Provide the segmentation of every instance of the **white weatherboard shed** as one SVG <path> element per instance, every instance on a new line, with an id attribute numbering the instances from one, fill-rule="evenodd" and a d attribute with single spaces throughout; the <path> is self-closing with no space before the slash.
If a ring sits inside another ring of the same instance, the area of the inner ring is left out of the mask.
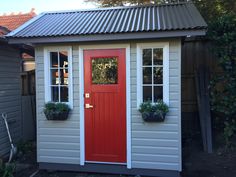
<path id="1" fill-rule="evenodd" d="M 183 37 L 205 35 L 207 25 L 195 7 L 192 3 L 177 4 L 156 6 L 142 6 L 98 9 L 77 11 L 51 12 L 43 13 L 33 19 L 8 35 L 10 43 L 29 43 L 35 46 L 37 105 L 37 160 L 41 169 L 65 170 L 139 175 L 162 176 L 178 176 L 182 169 L 181 146 L 181 45 Z M 169 111 L 164 122 L 160 123 L 148 123 L 143 121 L 138 110 L 139 104 L 146 100 L 155 101 L 162 98 L 169 106 Z M 68 119 L 64 121 L 48 121 L 43 114 L 44 104 L 49 101 L 69 103 L 72 110 Z M 98 67 L 104 72 L 96 72 Z"/>

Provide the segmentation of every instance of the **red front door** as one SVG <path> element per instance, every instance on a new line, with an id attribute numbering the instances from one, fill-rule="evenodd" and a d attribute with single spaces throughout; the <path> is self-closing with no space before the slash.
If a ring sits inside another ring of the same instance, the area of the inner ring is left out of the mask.
<path id="1" fill-rule="evenodd" d="M 88 162 L 99 162 L 122 163 L 126 163 L 126 81 L 125 58 L 125 49 L 101 49 L 97 50 L 84 50 L 84 84 L 85 93 L 84 91 L 85 113 L 85 160 Z"/>

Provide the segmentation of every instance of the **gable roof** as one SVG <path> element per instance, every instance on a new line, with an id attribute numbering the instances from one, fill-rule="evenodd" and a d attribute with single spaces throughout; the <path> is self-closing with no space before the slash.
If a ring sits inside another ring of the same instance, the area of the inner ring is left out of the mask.
<path id="1" fill-rule="evenodd" d="M 29 20 L 36 16 L 35 11 L 34 13 L 34 9 L 33 9 L 28 13 L 21 14 L 23 13 L 16 14 L 4 15 L 0 16 L 0 26 L 4 27 L 11 31 L 14 30 Z"/>
<path id="2" fill-rule="evenodd" d="M 148 32 L 176 32 L 176 36 L 183 36 L 190 35 L 187 33 L 178 33 L 181 31 L 199 31 L 195 34 L 201 35 L 204 34 L 207 27 L 206 23 L 196 8 L 193 3 L 181 3 L 181 4 L 142 6 L 137 6 L 113 8 L 108 8 L 74 11 L 52 12 L 43 13 L 36 17 L 30 22 L 7 35 L 10 38 L 19 38 L 23 39 L 30 38 L 53 38 L 57 37 L 59 42 L 61 37 L 69 37 L 68 40 L 76 40 L 71 38 L 77 35 L 77 39 L 86 41 L 95 39 L 96 35 L 102 36 L 100 40 L 106 35 L 119 34 L 120 37 L 123 34 L 138 34 Z M 162 33 L 163 37 L 168 37 L 167 33 Z M 112 40 L 113 38 L 109 36 L 107 39 Z M 149 33 L 149 37 L 154 37 L 154 36 Z M 128 35 L 132 38 L 132 35 Z"/>

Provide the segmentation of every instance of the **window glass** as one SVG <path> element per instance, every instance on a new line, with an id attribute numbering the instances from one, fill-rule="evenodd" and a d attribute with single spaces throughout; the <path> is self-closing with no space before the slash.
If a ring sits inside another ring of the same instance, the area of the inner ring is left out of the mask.
<path id="1" fill-rule="evenodd" d="M 58 69 L 51 69 L 51 84 L 54 85 L 58 85 L 59 83 L 59 78 Z"/>
<path id="2" fill-rule="evenodd" d="M 152 49 L 143 49 L 143 64 L 144 66 L 151 65 L 152 65 Z"/>
<path id="3" fill-rule="evenodd" d="M 60 59 L 59 57 L 60 64 L 60 68 L 61 67 L 65 68 L 68 67 L 68 55 L 67 51 L 61 51 L 63 52 L 59 52 Z"/>
<path id="4" fill-rule="evenodd" d="M 118 82 L 118 62 L 116 57 L 111 57 L 113 58 L 96 58 L 92 59 L 92 83 L 95 84 L 117 84 Z"/>
<path id="5" fill-rule="evenodd" d="M 61 85 L 68 85 L 68 69 L 60 69 L 60 75 Z"/>
<path id="6" fill-rule="evenodd" d="M 163 49 L 161 48 L 150 48 L 146 49 L 143 49 L 143 64 L 142 71 L 143 77 L 142 75 L 143 83 L 143 101 L 150 101 L 155 102 L 159 99 L 163 99 Z"/>
<path id="7" fill-rule="evenodd" d="M 143 70 L 143 84 L 152 84 L 152 67 L 144 67 Z"/>
<path id="8" fill-rule="evenodd" d="M 161 48 L 154 48 L 153 51 L 153 64 L 156 65 L 163 65 L 163 49 Z"/>
<path id="9" fill-rule="evenodd" d="M 163 87 L 161 86 L 154 86 L 154 102 L 155 102 L 160 99 L 163 99 Z"/>
<path id="10" fill-rule="evenodd" d="M 152 101 L 152 86 L 144 86 L 143 89 L 143 101 Z"/>
<path id="11" fill-rule="evenodd" d="M 153 69 L 154 83 L 155 84 L 163 84 L 163 68 L 161 67 L 154 67 Z"/>
<path id="12" fill-rule="evenodd" d="M 66 51 L 60 51 L 58 52 L 50 52 L 50 62 L 51 66 L 50 67 L 51 93 L 51 101 L 56 102 L 69 102 L 68 95 L 68 86 L 69 82 L 68 71 L 68 52 Z"/>
<path id="13" fill-rule="evenodd" d="M 60 96 L 61 102 L 68 102 L 68 87 L 61 87 L 60 92 Z"/>
<path id="14" fill-rule="evenodd" d="M 51 66 L 52 67 L 58 67 L 58 53 L 56 52 L 50 52 Z"/>
<path id="15" fill-rule="evenodd" d="M 51 86 L 51 90 L 52 96 L 51 97 L 53 98 L 51 98 L 53 102 L 58 102 L 59 100 L 59 91 L 58 87 L 53 86 L 52 88 Z"/>

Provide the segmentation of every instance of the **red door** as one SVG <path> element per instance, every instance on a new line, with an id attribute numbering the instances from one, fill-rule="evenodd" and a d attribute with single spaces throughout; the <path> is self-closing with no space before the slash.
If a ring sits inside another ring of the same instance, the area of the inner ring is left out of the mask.
<path id="1" fill-rule="evenodd" d="M 84 95 L 85 105 L 85 160 L 88 162 L 101 162 L 122 163 L 126 163 L 126 81 L 125 58 L 125 49 L 108 49 L 104 50 L 100 49 L 101 50 L 84 50 L 84 82 L 85 91 Z"/>

